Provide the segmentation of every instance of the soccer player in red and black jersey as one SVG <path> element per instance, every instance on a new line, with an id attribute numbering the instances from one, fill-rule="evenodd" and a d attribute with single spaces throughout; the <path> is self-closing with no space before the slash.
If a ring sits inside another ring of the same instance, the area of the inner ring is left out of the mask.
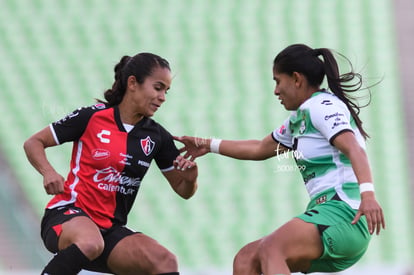
<path id="1" fill-rule="evenodd" d="M 173 141 L 171 134 L 159 124 L 150 118 L 166 100 L 166 94 L 171 84 L 171 72 L 169 64 L 165 59 L 150 53 L 141 53 L 131 57 L 125 55 L 115 67 L 115 81 L 111 89 L 107 90 L 104 95 L 105 99 L 92 106 L 78 109 L 35 134 L 25 142 L 24 148 L 29 161 L 43 177 L 43 182 L 46 192 L 54 196 L 47 205 L 41 226 L 41 235 L 47 249 L 56 255 L 46 266 L 41 274 L 62 275 L 76 274 L 83 269 L 114 274 L 154 274 L 175 275 L 179 274 L 177 261 L 175 255 L 147 235 L 130 230 L 126 226 L 128 216 L 144 176 L 153 159 L 175 192 L 186 200 L 196 192 L 198 171 L 196 163 L 181 156 Z M 45 148 L 73 141 L 73 147 L 69 173 L 66 179 L 57 173 L 46 157 Z"/>

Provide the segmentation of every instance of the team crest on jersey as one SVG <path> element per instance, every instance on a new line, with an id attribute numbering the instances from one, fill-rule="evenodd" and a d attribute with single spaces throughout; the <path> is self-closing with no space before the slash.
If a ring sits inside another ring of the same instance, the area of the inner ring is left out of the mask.
<path id="1" fill-rule="evenodd" d="M 141 147 L 143 151 L 146 156 L 150 155 L 153 150 L 155 146 L 155 142 L 151 140 L 151 139 L 148 135 L 145 139 L 141 139 L 140 141 Z"/>
<path id="2" fill-rule="evenodd" d="M 307 115 L 303 114 L 301 124 L 299 130 L 299 134 L 304 134 L 306 130 L 306 126 L 305 119 L 306 121 L 306 116 Z"/>

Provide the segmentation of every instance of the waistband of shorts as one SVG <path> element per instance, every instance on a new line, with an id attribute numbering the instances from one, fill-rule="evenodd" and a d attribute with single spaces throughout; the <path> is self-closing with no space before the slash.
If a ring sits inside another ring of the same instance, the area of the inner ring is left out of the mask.
<path id="1" fill-rule="evenodd" d="M 307 207 L 307 209 L 314 207 L 316 205 L 321 204 L 327 201 L 333 200 L 342 201 L 341 199 L 334 188 L 330 188 L 312 197 Z"/>

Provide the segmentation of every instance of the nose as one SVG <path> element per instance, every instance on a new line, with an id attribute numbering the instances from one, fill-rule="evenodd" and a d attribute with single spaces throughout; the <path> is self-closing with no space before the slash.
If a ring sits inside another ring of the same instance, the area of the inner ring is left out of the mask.
<path id="1" fill-rule="evenodd" d="M 277 85 L 274 90 L 274 93 L 276 96 L 280 95 L 280 92 Z"/>
<path id="2" fill-rule="evenodd" d="M 158 98 L 161 102 L 165 102 L 166 100 L 166 91 L 163 91 L 159 93 Z"/>

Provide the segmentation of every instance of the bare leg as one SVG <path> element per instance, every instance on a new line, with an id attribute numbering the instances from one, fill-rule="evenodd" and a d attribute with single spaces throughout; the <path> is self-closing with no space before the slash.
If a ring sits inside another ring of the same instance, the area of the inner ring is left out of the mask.
<path id="1" fill-rule="evenodd" d="M 323 245 L 318 231 L 315 225 L 296 218 L 294 218 L 269 235 L 263 238 L 260 244 L 259 251 L 259 257 L 261 265 L 261 269 L 264 275 L 285 274 L 291 274 L 291 272 L 295 272 L 306 271 L 310 266 L 311 260 L 319 258 L 323 251 Z"/>
<path id="2" fill-rule="evenodd" d="M 102 252 L 104 247 L 104 241 L 100 232 L 98 228 L 94 222 L 88 218 L 83 216 L 72 218 L 72 219 L 62 224 L 62 232 L 59 238 L 59 250 L 64 249 L 72 244 L 76 244 L 85 256 L 90 260 L 97 258 Z"/>
<path id="3" fill-rule="evenodd" d="M 241 249 L 236 255 L 233 264 L 233 275 L 257 275 L 261 274 L 260 268 L 260 264 L 258 256 L 258 250 L 261 240 L 257 240 L 248 244 Z"/>
<path id="4" fill-rule="evenodd" d="M 49 262 L 42 271 L 42 274 L 77 274 L 83 267 L 102 253 L 104 246 L 104 242 L 100 232 L 96 225 L 88 218 L 84 216 L 78 216 L 62 224 L 62 231 L 59 237 L 58 245 L 59 251 Z"/>
<path id="5" fill-rule="evenodd" d="M 173 272 L 178 272 L 178 263 L 175 255 L 162 246 L 155 240 L 143 234 L 135 234 L 124 238 L 113 249 L 108 259 L 108 266 L 115 274 L 126 275 L 140 275 L 159 274 Z"/>

